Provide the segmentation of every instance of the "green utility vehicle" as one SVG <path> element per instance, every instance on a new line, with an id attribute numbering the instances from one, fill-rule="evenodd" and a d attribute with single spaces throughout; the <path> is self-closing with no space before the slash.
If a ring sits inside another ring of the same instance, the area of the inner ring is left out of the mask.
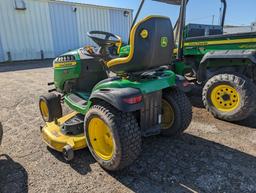
<path id="1" fill-rule="evenodd" d="M 255 112 L 256 106 L 256 32 L 231 34 L 223 34 L 227 5 L 226 0 L 221 0 L 222 6 L 223 4 L 221 23 L 219 26 L 213 25 L 191 24 L 186 25 L 186 10 L 187 6 L 192 0 L 154 0 L 156 1 L 180 6 L 180 14 L 174 29 L 176 48 L 174 54 L 175 59 L 170 64 L 174 73 L 182 75 L 194 85 L 196 91 L 202 93 L 202 99 L 206 109 L 216 117 L 224 120 L 233 121 L 237 121 L 245 119 Z M 135 18 L 135 22 L 138 17 L 144 4 L 145 0 L 142 0 L 138 11 Z M 120 50 L 122 55 L 129 53 L 129 45 Z"/>
<path id="2" fill-rule="evenodd" d="M 46 123 L 41 129 L 44 142 L 50 147 L 63 153 L 65 159 L 69 161 L 74 157 L 74 150 L 88 147 L 94 157 L 102 167 L 108 170 L 119 170 L 131 164 L 140 154 L 142 137 L 146 137 L 159 134 L 166 135 L 177 135 L 183 132 L 190 124 L 192 117 L 192 108 L 187 96 L 176 85 L 182 85 L 182 79 L 169 69 L 169 64 L 172 60 L 174 45 L 172 25 L 169 18 L 158 16 L 150 16 L 135 24 L 130 31 L 129 53 L 124 58 L 114 54 L 113 47 L 121 47 L 122 39 L 118 36 L 107 32 L 97 31 L 92 31 L 87 34 L 98 46 L 97 48 L 88 46 L 63 54 L 54 60 L 54 82 L 48 84 L 54 86 L 50 94 L 40 97 L 39 104 L 41 114 Z M 63 117 L 61 104 L 63 100 L 74 112 Z"/>

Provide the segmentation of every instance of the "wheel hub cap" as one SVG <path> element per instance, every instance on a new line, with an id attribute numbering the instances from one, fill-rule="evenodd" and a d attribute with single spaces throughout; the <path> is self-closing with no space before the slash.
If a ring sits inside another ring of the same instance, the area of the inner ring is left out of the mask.
<path id="1" fill-rule="evenodd" d="M 166 100 L 162 99 L 162 118 L 161 123 L 162 129 L 168 129 L 173 125 L 174 121 L 174 111 L 172 107 Z"/>
<path id="2" fill-rule="evenodd" d="M 89 139 L 94 152 L 97 156 L 104 160 L 109 160 L 112 158 L 114 151 L 114 141 L 111 133 L 109 128 L 104 121 L 99 118 L 92 118 L 90 121 L 88 128 Z"/>
<path id="3" fill-rule="evenodd" d="M 239 106 L 240 102 L 240 95 L 237 91 L 236 89 L 229 85 L 219 85 L 214 88 L 211 93 L 211 100 L 213 105 L 219 110 L 225 112 L 230 112 L 234 110 Z"/>
<path id="4" fill-rule="evenodd" d="M 40 104 L 39 104 L 42 115 L 44 120 L 47 120 L 49 116 L 49 112 L 46 102 L 42 100 L 41 102 L 40 100 Z"/>

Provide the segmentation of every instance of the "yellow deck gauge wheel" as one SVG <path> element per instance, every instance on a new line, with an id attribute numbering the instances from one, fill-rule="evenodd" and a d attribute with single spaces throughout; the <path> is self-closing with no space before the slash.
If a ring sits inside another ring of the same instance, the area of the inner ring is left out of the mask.
<path id="1" fill-rule="evenodd" d="M 210 95 L 212 103 L 219 111 L 228 112 L 234 111 L 235 109 L 239 107 L 240 101 L 240 95 L 237 91 L 236 89 L 231 86 L 223 84 L 215 87 L 212 91 Z"/>
<path id="2" fill-rule="evenodd" d="M 40 110 L 42 114 L 42 116 L 44 120 L 48 120 L 49 118 L 49 111 L 46 101 L 42 100 L 41 99 L 39 104 Z"/>
<path id="3" fill-rule="evenodd" d="M 162 122 L 161 120 L 162 129 L 167 129 L 171 128 L 173 124 L 175 119 L 174 118 L 174 111 L 171 105 L 166 100 L 162 99 Z"/>
<path id="4" fill-rule="evenodd" d="M 108 127 L 104 121 L 99 118 L 92 118 L 89 123 L 88 130 L 89 139 L 94 152 L 97 156 L 106 161 L 111 160 L 112 157 L 114 153 L 114 141 L 109 127 Z"/>

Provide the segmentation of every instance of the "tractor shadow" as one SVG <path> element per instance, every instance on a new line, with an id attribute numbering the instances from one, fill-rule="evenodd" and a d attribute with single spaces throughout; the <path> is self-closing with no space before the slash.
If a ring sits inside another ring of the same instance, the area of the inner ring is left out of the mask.
<path id="1" fill-rule="evenodd" d="M 255 113 L 246 119 L 242 121 L 236 122 L 235 123 L 235 124 L 239 124 L 238 125 L 252 128 L 256 129 L 256 111 Z"/>
<path id="2" fill-rule="evenodd" d="M 45 68 L 51 67 L 52 65 L 52 59 L 48 59 L 46 60 L 30 61 L 12 62 L 0 63 L 0 73 L 3 72 L 7 72 L 18 71 L 34 69 Z"/>
<path id="3" fill-rule="evenodd" d="M 249 155 L 228 147 L 197 137 L 185 133 L 184 135 L 176 139 L 161 137 L 154 137 L 143 140 L 143 150 L 141 155 L 137 161 L 129 167 L 121 171 L 114 173 L 110 174 L 128 188 L 133 191 L 138 193 L 169 192 L 231 192 L 256 192 L 256 157 Z"/>
<path id="4" fill-rule="evenodd" d="M 73 152 L 75 153 L 75 156 L 73 160 L 69 161 L 69 162 L 65 160 L 62 154 L 62 153 L 56 151 L 48 147 L 47 146 L 48 151 L 58 160 L 62 162 L 70 165 L 70 167 L 80 174 L 82 175 L 86 175 L 87 173 L 91 172 L 91 170 L 90 165 L 96 162 L 93 158 L 90 152 L 87 148 Z"/>
<path id="5" fill-rule="evenodd" d="M 0 155 L 0 192 L 3 193 L 10 193 L 8 192 L 17 193 L 24 193 L 28 192 L 28 176 L 27 172 L 24 167 L 20 164 L 16 162 L 10 157 L 8 155 L 2 154 L 4 155 Z"/>

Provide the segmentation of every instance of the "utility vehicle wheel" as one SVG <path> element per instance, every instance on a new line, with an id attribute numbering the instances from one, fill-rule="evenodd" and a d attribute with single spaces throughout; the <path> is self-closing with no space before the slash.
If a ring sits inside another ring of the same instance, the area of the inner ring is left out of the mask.
<path id="1" fill-rule="evenodd" d="M 213 114 L 217 118 L 229 121 L 239 121 L 244 119 L 248 117 L 255 110 L 256 106 L 256 87 L 251 80 L 241 75 L 227 74 L 220 74 L 214 76 L 206 83 L 204 87 L 202 96 L 203 102 L 207 110 Z"/>
<path id="2" fill-rule="evenodd" d="M 172 136 L 180 134 L 187 129 L 187 128 L 191 122 L 192 118 L 192 107 L 190 102 L 186 95 L 180 90 L 176 88 L 175 88 L 163 93 L 162 104 L 162 119 L 161 128 L 162 126 L 161 134 L 163 135 Z"/>
<path id="3" fill-rule="evenodd" d="M 65 147 L 64 145 L 63 152 L 63 156 L 66 161 L 70 161 L 74 159 L 74 152 L 71 146 L 70 145 L 66 145 Z"/>
<path id="4" fill-rule="evenodd" d="M 116 109 L 110 105 L 105 103 L 101 103 L 101 104 L 93 106 L 88 112 L 85 117 L 85 132 L 87 144 L 93 156 L 104 169 L 112 171 L 120 170 L 134 162 L 139 155 L 141 151 L 141 134 L 140 129 L 136 120 L 132 113 L 127 113 L 121 112 Z"/>
<path id="5" fill-rule="evenodd" d="M 55 120 L 53 119 L 57 119 L 61 117 L 62 117 L 62 109 L 60 99 L 60 97 L 55 94 L 51 93 L 48 94 L 43 96 L 40 96 L 39 101 L 39 107 L 42 117 L 45 122 L 51 122 Z"/>

